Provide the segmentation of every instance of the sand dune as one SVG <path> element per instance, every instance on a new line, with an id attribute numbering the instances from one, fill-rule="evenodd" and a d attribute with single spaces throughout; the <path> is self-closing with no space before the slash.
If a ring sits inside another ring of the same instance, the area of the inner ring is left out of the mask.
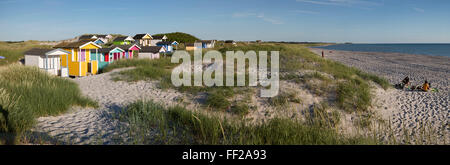
<path id="1" fill-rule="evenodd" d="M 156 102 L 168 105 L 174 105 L 177 97 L 182 95 L 174 90 L 162 90 L 156 87 L 156 83 L 149 81 L 140 81 L 135 83 L 131 83 L 120 81 L 115 82 L 111 80 L 111 75 L 125 69 L 118 69 L 111 72 L 94 76 L 90 76 L 73 79 L 78 83 L 83 94 L 97 101 L 100 106 L 98 109 L 88 108 L 73 107 L 71 112 L 62 115 L 51 117 L 44 117 L 38 118 L 38 123 L 34 130 L 47 133 L 57 141 L 66 144 L 121 144 L 129 142 L 126 124 L 114 119 L 113 116 L 119 110 L 131 102 L 142 99 L 152 99 Z"/>

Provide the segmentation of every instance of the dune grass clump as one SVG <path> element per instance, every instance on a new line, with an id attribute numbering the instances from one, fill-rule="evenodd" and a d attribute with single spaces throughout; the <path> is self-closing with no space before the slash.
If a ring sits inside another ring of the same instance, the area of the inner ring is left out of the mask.
<path id="1" fill-rule="evenodd" d="M 1 106 L 0 115 L 0 132 L 22 133 L 30 128 L 33 124 L 35 118 L 43 116 L 57 115 L 65 112 L 72 106 L 76 105 L 83 106 L 90 106 L 97 107 L 97 103 L 83 96 L 76 83 L 69 80 L 47 74 L 35 67 L 29 67 L 18 65 L 11 65 L 0 69 L 0 108 Z"/>
<path id="2" fill-rule="evenodd" d="M 226 95 L 226 94 L 216 91 L 212 91 L 214 92 L 209 92 L 206 101 L 206 105 L 207 105 L 212 108 L 216 109 L 220 111 L 223 111 L 227 109 L 231 104 L 226 97 L 230 95 Z"/>
<path id="3" fill-rule="evenodd" d="M 224 119 L 216 116 L 212 116 L 196 112 L 192 112 L 180 106 L 165 108 L 151 101 L 137 101 L 122 111 L 124 114 L 121 119 L 130 123 L 132 128 L 138 125 L 147 124 L 155 128 L 160 128 L 155 135 L 160 137 L 156 139 L 161 139 L 163 144 L 179 144 L 174 142 L 179 142 L 183 144 L 234 145 L 284 145 L 293 144 L 300 145 L 329 144 L 379 144 L 379 141 L 370 137 L 351 137 L 340 134 L 335 130 L 324 125 L 307 123 L 295 120 L 278 118 L 274 118 L 262 124 L 256 125 L 249 124 L 241 120 Z M 148 135 L 149 132 L 134 133 L 136 139 L 147 139 L 143 135 Z"/>
<path id="4" fill-rule="evenodd" d="M 372 97 L 370 93 L 370 89 L 368 84 L 359 79 L 354 79 L 349 81 L 341 82 L 339 83 L 337 89 L 337 102 L 339 106 L 339 107 L 348 112 L 367 112 L 367 108 L 371 105 L 371 101 Z"/>
<path id="5" fill-rule="evenodd" d="M 143 80 L 159 80 L 159 87 L 162 89 L 167 89 L 173 87 L 173 86 L 170 80 L 171 74 L 171 69 L 178 64 L 171 63 L 170 58 L 161 58 L 159 59 L 132 59 L 115 61 L 115 62 L 105 67 L 101 72 L 109 72 L 115 69 L 119 68 L 136 67 L 128 70 L 121 71 L 118 76 L 114 77 L 114 80 L 119 81 L 126 81 L 133 82 Z"/>
<path id="6" fill-rule="evenodd" d="M 250 108 L 247 104 L 243 103 L 238 103 L 238 104 L 231 106 L 231 113 L 241 116 L 244 116 L 250 113 Z"/>
<path id="7" fill-rule="evenodd" d="M 151 67 L 165 69 L 170 69 L 174 67 L 176 65 L 172 63 L 171 62 L 170 58 L 149 59 L 141 59 L 135 58 L 133 59 L 127 59 L 115 61 L 104 68 L 102 70 L 103 73 L 112 71 L 113 69 L 131 67 Z"/>

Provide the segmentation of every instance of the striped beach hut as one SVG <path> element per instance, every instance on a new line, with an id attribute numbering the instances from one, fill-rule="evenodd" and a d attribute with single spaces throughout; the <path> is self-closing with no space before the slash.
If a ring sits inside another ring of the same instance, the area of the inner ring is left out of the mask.
<path id="1" fill-rule="evenodd" d="M 115 60 L 119 60 L 122 55 L 126 51 L 116 46 L 114 47 L 106 48 L 102 48 L 98 50 L 99 56 L 98 54 L 99 60 L 99 65 L 98 65 L 100 70 L 107 66 L 109 64 L 115 61 Z"/>
<path id="2" fill-rule="evenodd" d="M 81 40 L 81 41 L 66 43 L 61 43 L 53 47 L 55 48 L 59 48 L 64 50 L 70 52 L 70 54 L 66 56 L 61 56 L 61 67 L 68 67 L 68 74 L 71 76 L 85 76 L 89 74 L 97 74 L 98 70 L 98 57 L 95 58 L 95 60 L 92 60 L 91 56 L 97 56 L 97 53 L 94 54 L 90 52 L 96 52 L 102 47 L 91 41 Z"/>
<path id="3" fill-rule="evenodd" d="M 125 51 L 122 55 L 121 59 L 122 58 L 131 59 L 136 56 L 137 56 L 137 53 L 138 55 L 140 49 L 142 48 L 136 44 L 131 44 L 133 45 L 120 45 L 116 47 L 118 47 Z"/>

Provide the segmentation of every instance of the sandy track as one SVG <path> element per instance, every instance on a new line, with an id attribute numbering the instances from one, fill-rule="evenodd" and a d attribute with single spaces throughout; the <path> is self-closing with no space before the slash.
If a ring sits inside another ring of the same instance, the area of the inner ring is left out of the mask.
<path id="1" fill-rule="evenodd" d="M 79 86 L 83 94 L 98 102 L 100 106 L 99 109 L 74 107 L 67 113 L 57 116 L 45 117 L 37 118 L 38 122 L 33 131 L 43 134 L 48 134 L 53 142 L 64 144 L 119 144 L 126 143 L 133 139 L 128 138 L 126 123 L 122 123 L 112 117 L 116 114 L 116 112 L 128 104 L 139 99 L 154 100 L 155 102 L 162 103 L 166 105 L 174 105 L 177 97 L 182 95 L 175 90 L 161 90 L 156 87 L 156 83 L 149 81 L 141 81 L 134 83 L 130 83 L 121 81 L 113 82 L 110 75 L 125 69 L 118 69 L 108 73 L 73 79 Z"/>
<path id="2" fill-rule="evenodd" d="M 444 57 L 390 53 L 359 52 L 343 51 L 334 51 L 324 50 L 326 58 L 338 61 L 344 64 L 358 68 L 364 71 L 382 76 L 388 79 L 392 85 L 398 83 L 405 77 L 409 76 L 413 85 L 422 85 L 425 79 L 431 82 L 433 88 L 438 88 L 440 92 L 430 92 L 404 91 L 395 89 L 391 89 L 382 93 L 377 93 L 377 106 L 387 110 L 381 110 L 382 115 L 386 117 L 386 119 L 391 121 L 396 134 L 403 134 L 403 128 L 408 128 L 413 138 L 419 136 L 423 127 L 431 127 L 440 133 L 439 137 L 436 137 L 439 143 L 443 143 L 444 137 L 447 144 L 450 140 L 449 115 L 449 103 L 450 58 Z M 313 48 L 311 50 L 317 54 L 321 55 L 322 49 Z"/>

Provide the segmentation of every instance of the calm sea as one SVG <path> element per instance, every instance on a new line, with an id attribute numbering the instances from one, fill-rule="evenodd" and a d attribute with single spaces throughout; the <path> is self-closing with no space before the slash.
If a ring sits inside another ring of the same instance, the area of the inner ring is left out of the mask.
<path id="1" fill-rule="evenodd" d="M 356 51 L 369 52 L 377 52 L 394 53 L 417 54 L 422 55 L 441 56 L 445 56 L 450 57 L 450 44 L 338 44 L 335 45 L 315 47 L 316 48 L 328 49 L 333 50 Z"/>

